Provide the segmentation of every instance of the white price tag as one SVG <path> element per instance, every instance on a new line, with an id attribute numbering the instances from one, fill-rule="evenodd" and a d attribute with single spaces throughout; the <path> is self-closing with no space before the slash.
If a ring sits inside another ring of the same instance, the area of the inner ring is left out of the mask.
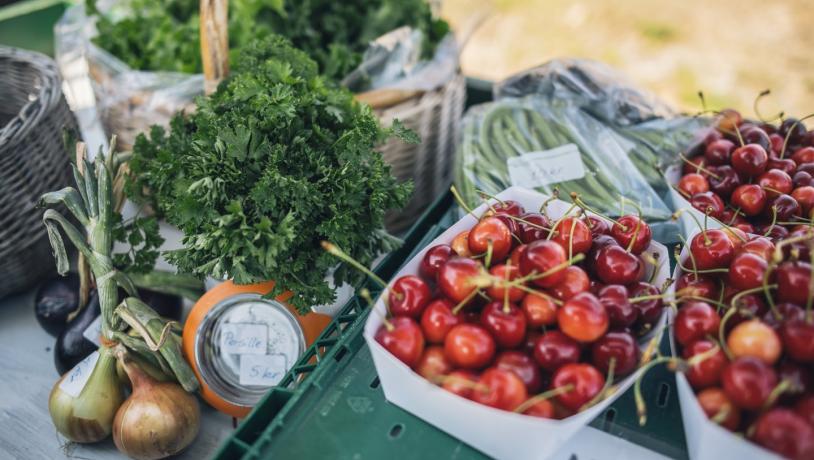
<path id="1" fill-rule="evenodd" d="M 83 332 L 83 337 L 90 341 L 99 347 L 100 344 L 100 338 L 101 334 L 102 318 L 100 314 Z"/>
<path id="2" fill-rule="evenodd" d="M 85 386 L 98 360 L 99 356 L 98 350 L 92 353 L 74 367 L 65 377 L 60 384 L 60 389 L 66 393 L 73 397 L 78 397 L 82 390 Z"/>
<path id="3" fill-rule="evenodd" d="M 228 323 L 222 325 L 220 329 L 220 345 L 222 353 L 235 354 L 244 354 L 265 355 L 267 351 L 268 333 L 268 326 L 264 324 L 238 323 Z"/>
<path id="4" fill-rule="evenodd" d="M 287 360 L 285 356 L 280 354 L 273 354 L 271 355 L 245 355 L 241 356 L 239 381 L 241 385 L 273 386 L 281 381 L 287 370 Z"/>
<path id="5" fill-rule="evenodd" d="M 585 170 L 578 147 L 574 144 L 568 144 L 549 150 L 532 152 L 507 159 L 507 165 L 512 185 L 524 187 L 532 189 L 550 184 L 579 179 L 585 176 Z"/>

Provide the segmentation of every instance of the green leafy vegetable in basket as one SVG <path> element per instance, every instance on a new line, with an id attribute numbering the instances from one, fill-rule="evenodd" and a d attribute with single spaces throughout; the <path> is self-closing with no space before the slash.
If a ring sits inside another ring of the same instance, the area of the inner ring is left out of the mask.
<path id="1" fill-rule="evenodd" d="M 406 185 L 398 185 L 374 146 L 392 134 L 415 141 L 398 122 L 388 130 L 382 129 L 370 108 L 354 101 L 352 93 L 334 86 L 318 75 L 316 63 L 281 37 L 273 36 L 250 43 L 234 67 L 234 72 L 212 96 L 198 99 L 196 112 L 187 116 L 180 114 L 172 120 L 170 133 L 155 125 L 148 137 L 142 135 L 137 139 L 130 164 L 132 178 L 127 187 L 128 195 L 139 202 L 149 201 L 158 212 L 184 232 L 184 248 L 167 255 L 182 271 L 245 283 L 276 280 L 274 296 L 288 289 L 295 293 L 290 302 L 302 310 L 332 301 L 335 292 L 324 279 L 337 262 L 319 248 L 320 240 L 335 241 L 362 263 L 370 263 L 380 252 L 392 248 L 394 240 L 382 230 L 384 211 L 404 205 L 411 188 Z M 333 275 L 339 284 L 356 275 L 342 266 Z"/>
<path id="2" fill-rule="evenodd" d="M 232 0 L 229 4 L 229 42 L 234 55 L 253 39 L 275 33 L 286 37 L 316 60 L 321 71 L 332 78 L 341 78 L 361 63 L 362 54 L 370 41 L 400 26 L 411 26 L 423 32 L 426 37 L 424 55 L 431 56 L 436 45 L 450 31 L 446 21 L 434 18 L 429 4 L 424 0 Z M 96 15 L 99 35 L 94 39 L 95 43 L 135 69 L 173 71 L 200 73 L 202 68 L 199 41 L 199 0 L 126 0 L 116 3 L 113 10 L 100 13 L 96 6 L 97 0 L 86 0 L 87 14 Z"/>

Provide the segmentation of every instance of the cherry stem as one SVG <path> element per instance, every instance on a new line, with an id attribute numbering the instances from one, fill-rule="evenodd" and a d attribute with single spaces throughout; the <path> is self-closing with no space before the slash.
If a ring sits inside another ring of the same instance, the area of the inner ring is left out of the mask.
<path id="1" fill-rule="evenodd" d="M 536 395 L 528 399 L 516 407 L 513 412 L 518 413 L 524 413 L 524 412 L 538 403 L 552 398 L 557 396 L 574 390 L 575 386 L 569 383 L 563 386 L 552 389 Z"/>
<path id="2" fill-rule="evenodd" d="M 753 103 L 753 110 L 755 114 L 760 121 L 765 123 L 773 121 L 778 118 L 781 117 L 783 113 L 781 112 L 773 118 L 768 120 L 763 117 L 762 116 L 758 108 L 758 103 L 762 98 L 771 94 L 771 89 L 766 89 L 761 91 L 755 99 Z"/>
<path id="3" fill-rule="evenodd" d="M 678 193 L 688 200 L 691 199 L 691 195 L 688 193 L 680 189 L 676 186 L 675 185 L 671 185 L 671 188 Z"/>
<path id="4" fill-rule="evenodd" d="M 785 154 L 790 137 L 795 128 L 803 121 L 814 116 L 814 114 L 809 114 L 793 123 L 791 127 L 789 128 L 785 137 L 781 152 L 778 158 L 783 159 Z"/>
<path id="5" fill-rule="evenodd" d="M 691 300 L 704 302 L 709 303 L 716 306 L 718 311 L 730 308 L 729 306 L 721 302 L 708 298 L 700 296 L 686 295 L 679 295 L 676 301 L 680 303 L 686 300 Z M 676 295 L 680 293 L 680 291 L 676 291 Z"/>
<path id="6" fill-rule="evenodd" d="M 709 419 L 714 423 L 721 425 L 725 421 L 732 411 L 731 408 L 731 403 L 720 410 L 712 417 Z"/>
<path id="7" fill-rule="evenodd" d="M 642 395 L 641 384 L 647 372 L 658 364 L 675 362 L 678 358 L 670 357 L 660 357 L 648 362 L 640 367 L 641 376 L 636 381 L 634 384 L 634 396 L 637 412 L 639 425 L 644 426 L 647 422 L 647 415 L 646 404 Z"/>
<path id="8" fill-rule="evenodd" d="M 761 412 L 765 412 L 775 405 L 778 398 L 784 393 L 792 388 L 794 383 L 787 379 L 783 379 L 775 386 L 761 408 Z"/>
<path id="9" fill-rule="evenodd" d="M 559 198 L 559 188 L 555 187 L 552 191 L 551 196 L 546 199 L 540 206 L 539 212 L 548 218 L 548 212 L 547 210 L 548 204 Z"/>
<path id="10" fill-rule="evenodd" d="M 465 202 L 455 186 L 453 184 L 450 188 L 450 191 L 453 195 L 458 205 L 463 209 L 469 214 L 470 214 L 478 220 L 478 216 L 475 215 L 473 211 Z"/>
<path id="11" fill-rule="evenodd" d="M 711 245 L 711 241 L 707 235 L 706 218 L 703 226 L 694 213 L 693 210 L 698 211 L 694 208 L 683 208 L 676 211 L 673 215 L 673 217 L 676 221 L 681 214 L 687 213 L 701 230 L 704 240 L 706 246 Z M 686 245 L 686 241 L 682 238 L 682 242 Z M 705 211 L 705 216 L 708 215 Z"/>
<path id="12" fill-rule="evenodd" d="M 717 180 L 722 178 L 708 169 L 704 167 L 699 163 L 695 163 L 688 159 L 683 153 L 679 153 L 679 156 L 682 161 L 697 169 L 697 171 L 703 172 Z"/>
<path id="13" fill-rule="evenodd" d="M 582 199 L 576 192 L 572 192 L 571 197 L 574 203 L 585 211 L 589 212 L 613 224 L 617 225 L 624 231 L 626 231 L 626 227 L 618 221 L 612 218 L 601 213 L 595 209 L 586 204 Z"/>
<path id="14" fill-rule="evenodd" d="M 767 236 L 771 233 L 772 229 L 776 224 L 777 220 L 777 209 L 776 205 L 772 205 L 774 206 L 771 206 L 772 216 L 771 224 L 768 226 L 766 232 L 764 232 L 763 236 Z"/>
<path id="15" fill-rule="evenodd" d="M 665 298 L 667 294 L 655 294 L 653 295 L 648 295 L 633 297 L 628 299 L 628 302 L 633 303 L 634 303 L 651 300 L 661 299 Z"/>
<path id="16" fill-rule="evenodd" d="M 359 292 L 359 296 L 363 298 L 367 302 L 369 307 L 382 319 L 383 323 L 388 331 L 390 332 L 394 330 L 393 324 L 387 319 L 386 315 L 380 314 L 382 313 L 375 309 L 374 303 L 369 290 L 366 288 L 362 288 Z M 382 297 L 382 298 L 384 302 L 384 297 Z"/>
<path id="17" fill-rule="evenodd" d="M 387 287 L 387 283 L 381 278 L 366 267 L 347 254 L 337 246 L 332 243 L 323 240 L 321 243 L 322 248 L 332 255 L 349 264 L 369 277 L 382 287 L 383 289 Z"/>
<path id="18" fill-rule="evenodd" d="M 553 236 L 555 231 L 558 226 L 565 218 L 569 217 L 570 212 L 576 207 L 576 203 L 572 203 L 571 205 L 566 211 L 563 215 L 563 216 L 556 220 L 554 224 L 550 230 L 546 239 L 550 241 Z"/>
<path id="19" fill-rule="evenodd" d="M 726 324 L 731 317 L 738 311 L 737 308 L 731 308 L 726 311 L 719 324 L 718 339 L 721 348 L 726 356 L 730 361 L 733 360 L 733 356 L 726 343 L 725 330 Z"/>
<path id="20" fill-rule="evenodd" d="M 510 313 L 509 302 L 509 293 L 511 288 L 504 288 L 503 297 L 503 309 L 505 314 Z M 503 281 L 505 283 L 504 285 L 509 283 L 509 276 L 512 269 L 511 260 L 506 264 L 505 275 Z"/>
<path id="21" fill-rule="evenodd" d="M 496 196 L 489 193 L 485 191 L 480 189 L 476 189 L 475 192 L 481 196 L 486 202 L 485 198 L 491 199 L 496 201 L 502 205 L 505 205 L 505 202 Z M 492 210 L 494 213 L 494 210 L 491 205 L 487 203 L 487 204 Z"/>
<path id="22" fill-rule="evenodd" d="M 475 289 L 456 305 L 452 310 L 452 315 L 457 315 L 463 307 L 467 304 L 479 293 L 479 289 L 475 287 Z"/>
<path id="23" fill-rule="evenodd" d="M 679 259 L 677 257 L 676 263 L 681 269 L 682 271 L 687 272 L 691 272 L 697 274 L 725 273 L 729 273 L 729 269 L 721 268 L 714 269 L 694 270 L 691 271 L 682 265 Z M 694 264 L 694 259 L 691 254 L 691 257 Z M 692 254 L 690 250 L 689 253 Z"/>
<path id="24" fill-rule="evenodd" d="M 491 239 L 490 238 L 487 242 L 487 250 L 485 258 L 484 266 L 488 269 L 490 266 L 492 261 L 493 251 L 493 243 Z"/>
<path id="25" fill-rule="evenodd" d="M 741 146 L 743 146 L 746 144 L 745 143 L 742 136 L 740 132 L 740 128 L 739 126 L 735 126 L 734 128 L 734 132 L 736 135 L 738 139 Z"/>
<path id="26" fill-rule="evenodd" d="M 583 411 L 604 399 L 611 394 L 614 377 L 614 373 L 616 364 L 616 358 L 610 357 L 608 364 L 608 369 L 604 384 L 602 389 L 590 400 L 581 407 L 579 408 L 578 412 Z"/>
<path id="27" fill-rule="evenodd" d="M 581 261 L 585 258 L 585 254 L 579 253 L 573 257 L 568 260 L 557 265 L 551 268 L 540 274 L 533 272 L 525 276 L 526 277 L 516 279 L 514 282 L 520 283 L 524 283 L 528 281 L 532 281 L 544 278 L 562 270 L 577 262 Z"/>
<path id="28" fill-rule="evenodd" d="M 541 296 L 546 298 L 558 306 L 562 306 L 564 304 L 561 300 L 557 299 L 542 291 L 539 291 L 528 287 L 522 284 L 513 284 L 516 282 L 512 281 L 507 285 L 511 288 L 516 288 L 521 290 L 529 294 Z"/>
<path id="29" fill-rule="evenodd" d="M 573 243 L 574 231 L 577 223 L 577 219 L 573 219 L 569 236 L 568 245 L 568 256 L 570 260 L 573 256 Z"/>
<path id="30" fill-rule="evenodd" d="M 800 242 L 806 241 L 810 241 L 814 239 L 814 233 L 808 231 L 808 233 L 785 239 L 777 243 L 774 250 L 772 258 L 772 262 L 779 265 L 783 260 L 783 248 L 788 245 Z"/>

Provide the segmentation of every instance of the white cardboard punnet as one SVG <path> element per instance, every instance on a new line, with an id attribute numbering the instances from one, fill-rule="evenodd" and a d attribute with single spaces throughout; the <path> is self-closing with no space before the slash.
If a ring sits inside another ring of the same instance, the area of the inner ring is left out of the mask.
<path id="1" fill-rule="evenodd" d="M 562 420 L 548 420 L 502 411 L 467 400 L 446 391 L 421 377 L 383 348 L 373 337 L 381 325 L 386 308 L 381 298 L 374 307 L 378 313 L 369 315 L 365 325 L 364 336 L 370 350 L 387 400 L 408 411 L 492 457 L 511 460 L 542 459 L 550 457 L 570 438 L 606 409 L 614 400 L 633 384 L 640 373 L 636 372 L 620 382 L 614 394 L 587 410 Z M 459 233 L 472 227 L 478 221 L 471 215 L 466 215 L 432 242 L 405 265 L 394 278 L 418 273 L 418 266 L 428 248 L 441 243 L 448 243 Z M 512 186 L 496 196 L 502 200 L 516 200 L 529 210 L 538 210 L 548 196 L 526 189 Z M 648 251 L 659 253 L 658 260 L 665 261 L 657 267 L 649 267 L 658 271 L 654 279 L 658 286 L 669 277 L 668 253 L 664 245 L 653 242 Z M 548 213 L 554 217 L 562 216 L 571 205 L 562 201 L 556 200 L 548 204 Z M 662 330 L 667 315 L 663 315 L 655 330 Z M 474 214 L 481 215 L 487 208 L 485 204 L 475 209 Z"/>

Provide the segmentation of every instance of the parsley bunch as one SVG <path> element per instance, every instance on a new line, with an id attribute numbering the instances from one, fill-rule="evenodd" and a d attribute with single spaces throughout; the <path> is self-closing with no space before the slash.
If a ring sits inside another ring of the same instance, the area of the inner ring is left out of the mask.
<path id="1" fill-rule="evenodd" d="M 382 230 L 385 210 L 404 206 L 411 187 L 398 184 L 374 146 L 394 133 L 415 142 L 415 135 L 397 124 L 389 130 L 382 129 L 370 108 L 355 102 L 351 93 L 319 77 L 316 63 L 281 37 L 271 36 L 248 45 L 235 65 L 233 75 L 221 84 L 216 94 L 198 100 L 196 112 L 188 116 L 179 113 L 172 121 L 170 133 L 154 125 L 149 136 L 138 136 L 130 163 L 132 175 L 127 185 L 128 195 L 137 202 L 149 201 L 156 210 L 184 232 L 184 248 L 167 256 L 180 270 L 201 276 L 228 277 L 241 284 L 274 279 L 277 283 L 271 296 L 290 290 L 295 293 L 290 302 L 302 310 L 334 300 L 334 292 L 325 281 L 326 274 L 336 265 L 336 260 L 321 249 L 320 241 L 330 239 L 362 263 L 369 264 L 381 251 L 392 249 L 394 240 Z M 358 281 L 359 275 L 342 265 L 334 274 L 337 283 Z"/>
<path id="2" fill-rule="evenodd" d="M 422 31 L 425 37 L 424 57 L 431 57 L 436 45 L 450 31 L 446 21 L 434 18 L 427 0 L 231 0 L 229 7 L 229 40 L 233 58 L 253 39 L 274 33 L 286 37 L 316 60 L 321 72 L 339 80 L 360 64 L 363 53 L 372 40 L 400 26 L 411 26 Z M 199 0 L 123 0 L 116 6 L 122 10 L 111 16 L 124 16 L 115 20 L 98 12 L 95 0 L 85 0 L 88 14 L 97 16 L 97 29 L 99 33 L 94 42 L 135 69 L 200 73 L 202 68 L 199 41 Z"/>

